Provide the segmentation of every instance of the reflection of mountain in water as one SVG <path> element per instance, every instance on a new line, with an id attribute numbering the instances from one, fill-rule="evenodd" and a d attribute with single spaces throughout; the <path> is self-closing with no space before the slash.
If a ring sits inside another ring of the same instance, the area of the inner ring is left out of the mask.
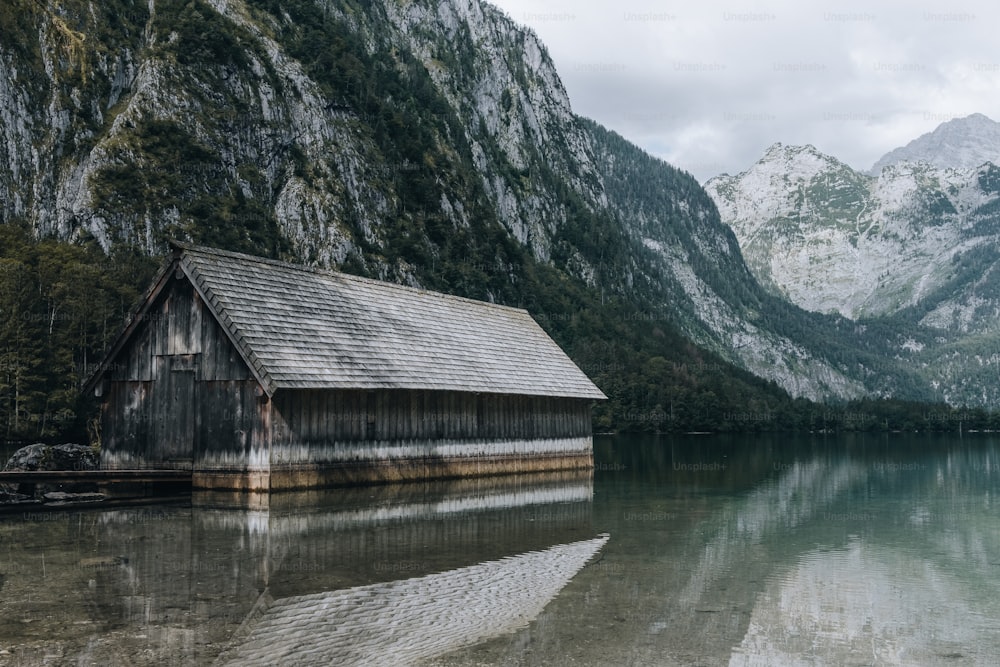
<path id="1" fill-rule="evenodd" d="M 775 483 L 761 486 L 754 490 L 739 504 L 712 517 L 716 527 L 714 536 L 704 548 L 697 568 L 679 599 L 685 604 L 696 605 L 715 577 L 732 569 L 747 560 L 754 545 L 766 540 L 773 534 L 786 531 L 812 520 L 835 500 L 840 493 L 865 477 L 866 471 L 863 465 L 845 460 L 833 464 L 815 460 L 790 464 Z"/>
<path id="2" fill-rule="evenodd" d="M 809 552 L 790 572 L 775 580 L 758 597 L 746 634 L 729 661 L 730 666 L 839 664 L 846 665 L 996 665 L 995 647 L 1000 646 L 1000 633 L 995 618 L 983 616 L 969 601 L 980 597 L 978 606 L 986 607 L 987 596 L 997 592 L 977 592 L 960 579 L 912 552 L 866 546 L 858 539 L 842 550 Z"/>
<path id="3" fill-rule="evenodd" d="M 659 464 L 672 477 L 632 483 L 637 491 L 621 492 L 619 506 L 599 507 L 595 522 L 616 536 L 605 550 L 603 562 L 618 568 L 616 576 L 593 579 L 589 612 L 603 611 L 617 640 L 620 663 L 637 665 L 704 664 L 764 665 L 881 664 L 1000 664 L 1000 635 L 985 622 L 1000 615 L 1000 522 L 996 521 L 996 499 L 1000 491 L 1000 448 L 988 441 L 857 439 L 791 442 L 785 447 L 680 450 L 681 462 L 726 461 L 726 470 L 710 475 L 678 472 L 677 454 Z M 531 659 L 543 653 L 538 644 L 557 642 L 542 635 L 532 646 Z M 574 615 L 557 601 L 545 614 Z M 574 664 L 599 665 L 600 661 L 576 655 Z M 865 644 L 882 652 L 857 658 Z M 907 657 L 894 662 L 888 657 L 898 648 Z M 650 520 L 628 520 L 649 510 Z M 606 496 L 608 485 L 598 482 L 597 493 Z M 511 645 L 510 656 L 526 656 Z M 699 494 L 690 494 L 686 487 L 697 485 Z M 844 636 L 835 634 L 843 620 Z M 462 658 L 479 657 L 470 650 Z M 945 632 L 944 625 L 962 626 Z M 440 664 L 463 664 L 457 659 Z"/>
<path id="4" fill-rule="evenodd" d="M 1000 589 L 984 596 L 976 592 L 977 583 L 993 581 L 988 553 L 1000 554 L 1000 531 L 985 522 L 989 508 L 992 464 L 996 451 L 989 449 L 951 450 L 945 455 L 858 457 L 823 457 L 781 466 L 781 473 L 703 523 L 708 535 L 695 568 L 660 627 L 681 626 L 690 637 L 701 635 L 706 645 L 726 636 L 735 646 L 731 665 L 866 664 L 952 664 L 995 664 L 972 656 L 985 637 L 1000 636 L 986 624 L 968 624 L 977 613 L 967 601 L 980 600 L 980 610 L 990 608 Z M 970 489 L 986 490 L 980 497 L 970 495 Z M 727 599 L 728 609 L 717 603 Z"/>
<path id="5" fill-rule="evenodd" d="M 308 664 L 337 665 L 408 665 L 518 629 L 534 619 L 579 570 L 602 548 L 608 537 L 600 537 L 430 575 L 404 580 L 324 593 L 286 598 L 271 602 L 254 624 L 248 639 L 226 658 L 225 664 L 238 665 Z"/>

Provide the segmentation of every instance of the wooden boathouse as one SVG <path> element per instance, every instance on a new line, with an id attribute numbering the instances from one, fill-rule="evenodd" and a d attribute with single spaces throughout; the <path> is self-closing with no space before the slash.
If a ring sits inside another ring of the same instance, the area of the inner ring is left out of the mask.
<path id="1" fill-rule="evenodd" d="M 191 469 L 193 487 L 260 491 L 356 483 L 592 467 L 591 404 L 605 396 L 525 311 L 354 276 L 203 247 L 175 243 L 173 254 L 86 387 L 101 399 L 102 469 Z"/>

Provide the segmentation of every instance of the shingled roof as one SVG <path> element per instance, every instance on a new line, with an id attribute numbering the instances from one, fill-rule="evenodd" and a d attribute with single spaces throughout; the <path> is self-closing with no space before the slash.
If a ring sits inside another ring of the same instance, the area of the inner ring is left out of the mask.
<path id="1" fill-rule="evenodd" d="M 270 396 L 279 389 L 419 389 L 599 399 L 606 397 L 529 315 L 527 311 L 359 277 L 203 247 L 176 244 L 177 256 L 168 271 L 175 268 L 187 276 Z M 112 351 L 120 350 L 131 331 L 129 327 Z"/>

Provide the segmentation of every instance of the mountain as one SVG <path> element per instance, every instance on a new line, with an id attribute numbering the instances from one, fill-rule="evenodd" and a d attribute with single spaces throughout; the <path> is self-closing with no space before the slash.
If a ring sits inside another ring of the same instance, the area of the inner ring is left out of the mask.
<path id="1" fill-rule="evenodd" d="M 168 237 L 326 267 L 527 308 L 613 400 L 598 409 L 598 428 L 680 429 L 741 425 L 732 415 L 767 415 L 791 405 L 787 396 L 843 399 L 868 395 L 929 398 L 934 391 L 910 366 L 907 331 L 859 328 L 841 316 L 805 312 L 759 286 L 709 195 L 691 176 L 649 156 L 622 138 L 575 114 L 551 60 L 536 36 L 480 0 L 211 0 L 40 4 L 31 0 L 13 0 L 0 10 L 0 214 L 17 249 L 30 245 L 9 229 L 23 230 L 27 237 L 86 247 L 83 264 L 102 253 L 116 272 L 118 257 L 129 258 L 127 276 L 142 276 L 141 257 L 162 257 Z M 71 348 L 59 357 L 66 378 L 78 377 L 83 359 L 98 354 L 124 298 L 107 298 L 100 323 L 83 319 L 61 332 L 65 285 L 75 282 L 31 249 L 8 259 L 44 285 L 34 292 L 0 289 L 0 311 L 24 313 L 5 340 L 88 340 L 86 349 Z M 32 351 L 31 374 L 0 375 L 0 398 L 26 395 L 14 386 L 28 377 L 60 377 Z M 0 357 L 0 370 L 25 363 Z M 36 391 L 31 400 L 45 406 L 45 392 Z"/>
<path id="2" fill-rule="evenodd" d="M 717 205 L 723 220 L 734 230 L 751 271 L 767 289 L 810 311 L 839 313 L 866 326 L 877 325 L 899 333 L 910 332 L 903 344 L 910 363 L 939 396 L 951 401 L 990 404 L 998 396 L 990 377 L 996 372 L 1000 335 L 1000 168 L 990 163 L 970 168 L 937 167 L 926 162 L 902 162 L 885 166 L 876 177 L 863 174 L 812 147 L 775 144 L 751 168 L 736 176 L 723 175 L 710 180 L 705 187 Z"/>
<path id="3" fill-rule="evenodd" d="M 619 222 L 652 263 L 651 274 L 658 277 L 650 294 L 655 317 L 672 320 L 688 338 L 762 377 L 776 382 L 794 395 L 816 399 L 852 397 L 871 394 L 892 395 L 914 391 L 913 380 L 904 368 L 885 373 L 874 373 L 871 368 L 888 368 L 883 358 L 898 342 L 891 336 L 868 336 L 853 331 L 849 321 L 807 313 L 762 289 L 745 263 L 736 237 L 722 221 L 710 197 L 692 176 L 655 159 L 614 133 L 588 122 L 609 202 L 609 214 Z"/>
<path id="4" fill-rule="evenodd" d="M 804 308 L 822 312 L 838 312 L 852 319 L 892 314 L 904 308 L 956 296 L 954 280 L 960 256 L 984 247 L 995 248 L 998 240 L 994 226 L 1000 191 L 997 187 L 1000 170 L 991 164 L 969 169 L 936 168 L 926 163 L 903 163 L 885 167 L 877 178 L 860 173 L 809 146 L 800 147 L 775 144 L 748 170 L 734 177 L 715 177 L 705 185 L 725 221 L 733 228 L 749 266 L 763 284 Z M 951 324 L 939 313 L 930 317 L 946 328 L 974 329 L 991 324 L 994 312 L 972 309 Z M 962 302 L 971 303 L 970 294 Z"/>
<path id="5" fill-rule="evenodd" d="M 974 169 L 988 162 L 1000 165 L 1000 124 L 982 114 L 976 113 L 963 118 L 956 118 L 941 124 L 934 130 L 912 141 L 905 146 L 892 150 L 877 161 L 869 172 L 877 177 L 883 168 L 903 162 L 923 162 L 941 168 Z"/>
<path id="6" fill-rule="evenodd" d="M 772 291 L 809 310 L 840 313 L 852 318 L 874 283 L 857 272 L 858 266 L 844 263 L 845 247 L 855 247 L 862 232 L 856 225 L 857 215 L 863 210 L 867 179 L 847 166 L 809 146 L 786 146 L 773 144 L 761 159 L 748 170 L 734 177 L 722 176 L 710 180 L 705 186 L 720 212 L 721 218 L 734 230 L 747 263 L 759 281 Z M 817 202 L 824 202 L 821 218 L 816 209 Z"/>

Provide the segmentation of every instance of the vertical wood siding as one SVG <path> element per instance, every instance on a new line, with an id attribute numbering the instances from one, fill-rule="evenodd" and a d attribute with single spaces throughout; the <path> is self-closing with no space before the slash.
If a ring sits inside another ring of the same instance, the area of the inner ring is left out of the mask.
<path id="1" fill-rule="evenodd" d="M 590 404 L 589 400 L 409 390 L 362 392 L 341 390 L 278 391 L 273 400 L 275 424 L 273 443 L 283 445 L 323 445 L 336 442 L 353 443 L 364 441 L 533 439 L 583 437 L 591 435 Z"/>
<path id="2" fill-rule="evenodd" d="M 240 467 L 254 445 L 266 442 L 267 435 L 256 384 L 239 355 L 187 280 L 176 280 L 142 317 L 140 326 L 127 346 L 109 366 L 109 389 L 102 411 L 102 443 L 105 453 L 102 457 L 112 467 L 190 467 L 202 458 L 228 461 L 234 467 Z"/>

